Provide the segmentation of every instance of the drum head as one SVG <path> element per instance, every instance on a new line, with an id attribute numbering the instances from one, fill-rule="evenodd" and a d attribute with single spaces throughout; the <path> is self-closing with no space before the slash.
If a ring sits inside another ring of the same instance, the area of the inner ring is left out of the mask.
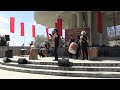
<path id="1" fill-rule="evenodd" d="M 72 54 L 76 54 L 76 51 L 72 49 L 68 49 L 68 51 Z"/>

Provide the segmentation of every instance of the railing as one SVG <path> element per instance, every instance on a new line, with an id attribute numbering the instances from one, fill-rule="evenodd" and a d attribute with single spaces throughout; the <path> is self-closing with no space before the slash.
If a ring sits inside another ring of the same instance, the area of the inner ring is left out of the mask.
<path id="1" fill-rule="evenodd" d="M 120 57 L 120 47 L 117 46 L 113 47 L 104 46 L 102 47 L 98 47 L 98 56 L 101 57 L 101 56 L 108 57 Z M 63 56 L 67 56 L 68 57 L 69 56 L 68 49 L 67 47 L 63 48 L 65 47 L 61 48 L 58 48 L 58 56 L 61 56 L 59 57 Z M 13 54 L 13 56 L 20 56 L 21 54 L 21 47 L 9 47 L 9 51 L 10 50 L 12 50 Z M 0 58 L 6 57 L 5 56 L 5 52 L 6 50 L 7 52 L 8 48 L 4 46 L 0 46 Z M 50 48 L 51 54 L 52 57 L 54 54 L 53 48 Z M 28 53 L 30 48 L 29 47 L 25 47 L 25 50 L 26 48 Z"/>
<path id="2" fill-rule="evenodd" d="M 9 47 L 9 48 L 5 46 L 0 46 L 0 58 L 6 57 L 5 56 L 5 51 L 9 50 L 7 49 L 12 50 L 13 54 L 13 56 L 17 56 L 21 55 L 21 47 Z M 25 50 L 26 48 L 28 52 L 29 51 L 29 47 L 25 47 Z"/>

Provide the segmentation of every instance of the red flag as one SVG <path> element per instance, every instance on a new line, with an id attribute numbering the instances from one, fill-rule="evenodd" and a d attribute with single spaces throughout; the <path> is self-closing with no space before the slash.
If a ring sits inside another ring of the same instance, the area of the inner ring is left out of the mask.
<path id="1" fill-rule="evenodd" d="M 35 25 L 32 25 L 32 37 L 36 38 L 35 37 Z"/>
<path id="2" fill-rule="evenodd" d="M 58 18 L 57 21 L 58 26 L 57 24 L 57 26 L 59 35 L 62 36 L 62 19 Z"/>
<path id="3" fill-rule="evenodd" d="M 57 27 L 58 27 L 56 22 L 55 24 L 55 28 L 58 29 Z"/>
<path id="4" fill-rule="evenodd" d="M 98 32 L 101 33 L 102 33 L 102 16 L 101 11 L 97 11 L 97 24 Z"/>
<path id="5" fill-rule="evenodd" d="M 116 26 L 115 28 L 116 24 L 115 14 L 113 10 L 113 18 L 114 24 L 115 36 L 116 34 Z"/>
<path id="6" fill-rule="evenodd" d="M 10 32 L 13 33 L 14 33 L 14 26 L 15 18 L 14 17 L 10 17 Z"/>
<path id="7" fill-rule="evenodd" d="M 46 34 L 48 39 L 49 39 L 48 28 L 47 26 L 46 28 Z"/>
<path id="8" fill-rule="evenodd" d="M 20 23 L 21 27 L 21 36 L 24 36 L 24 23 L 22 22 Z"/>

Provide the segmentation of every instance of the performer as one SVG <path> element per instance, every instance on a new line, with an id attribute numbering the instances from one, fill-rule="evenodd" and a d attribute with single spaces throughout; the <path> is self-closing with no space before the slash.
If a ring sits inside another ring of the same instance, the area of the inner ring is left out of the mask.
<path id="1" fill-rule="evenodd" d="M 74 42 L 74 38 L 73 35 L 71 35 L 69 41 L 68 45 L 69 47 L 71 43 Z M 69 52 L 69 57 L 72 58 L 72 54 L 70 53 Z"/>
<path id="2" fill-rule="evenodd" d="M 31 41 L 30 46 L 30 50 L 33 44 L 33 41 Z"/>
<path id="3" fill-rule="evenodd" d="M 57 50 L 59 46 L 59 41 L 60 37 L 58 33 L 58 30 L 56 29 L 54 29 L 53 41 L 52 39 L 53 43 L 54 49 L 54 57 L 55 57 L 54 61 L 58 61 L 58 57 Z"/>
<path id="4" fill-rule="evenodd" d="M 50 45 L 46 40 L 45 42 L 45 48 L 48 49 L 49 49 Z"/>
<path id="5" fill-rule="evenodd" d="M 88 42 L 87 38 L 86 33 L 87 32 L 83 31 L 82 30 L 80 40 L 82 53 L 82 57 L 83 61 L 85 58 L 85 54 L 86 54 L 86 58 L 88 61 Z"/>
<path id="6" fill-rule="evenodd" d="M 52 31 L 52 34 L 49 34 L 52 39 L 54 37 L 52 36 L 56 33 L 53 31 Z"/>
<path id="7" fill-rule="evenodd" d="M 78 47 L 76 55 L 76 59 L 78 59 L 79 55 L 80 45 L 80 36 L 77 36 L 76 45 L 77 43 Z"/>

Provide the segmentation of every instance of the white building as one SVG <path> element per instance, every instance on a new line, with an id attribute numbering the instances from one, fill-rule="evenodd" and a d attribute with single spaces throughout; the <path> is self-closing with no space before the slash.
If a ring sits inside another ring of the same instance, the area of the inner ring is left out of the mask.
<path id="1" fill-rule="evenodd" d="M 95 11 L 35 11 L 34 14 L 34 18 L 37 24 L 41 24 L 49 27 L 50 28 L 54 28 L 57 17 L 61 16 L 63 20 L 63 29 L 77 29 L 85 27 L 90 27 L 91 31 L 90 29 L 90 36 L 91 42 L 90 40 L 90 45 L 109 45 L 109 42 L 107 36 L 108 36 L 107 31 L 107 27 L 110 27 L 114 25 L 113 15 L 113 11 L 102 11 L 102 25 L 103 33 L 98 33 L 97 26 L 97 16 Z M 120 13 L 119 11 L 115 11 L 116 21 L 116 25 L 120 25 Z"/>

